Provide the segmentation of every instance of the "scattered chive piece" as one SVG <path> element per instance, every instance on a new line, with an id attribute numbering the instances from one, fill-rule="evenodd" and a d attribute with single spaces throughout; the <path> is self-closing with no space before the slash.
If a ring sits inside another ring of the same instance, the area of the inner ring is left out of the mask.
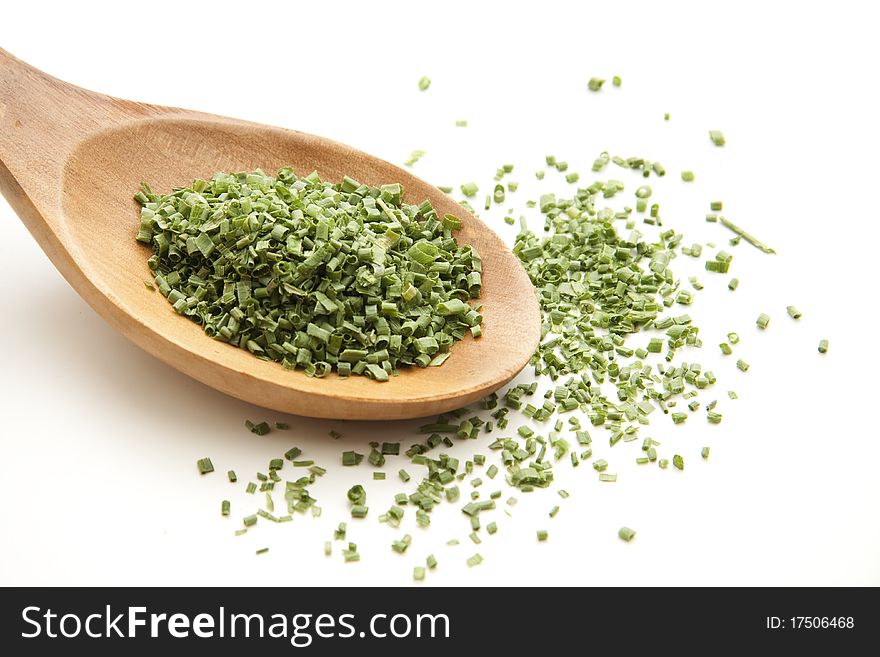
<path id="1" fill-rule="evenodd" d="M 559 505 L 555 505 L 550 511 L 549 513 L 549 517 L 554 518 L 558 513 L 560 509 Z"/>
<path id="2" fill-rule="evenodd" d="M 420 91 L 425 91 L 430 87 L 431 81 L 427 76 L 424 76 L 419 79 L 418 83 L 418 87 Z"/>
<path id="3" fill-rule="evenodd" d="M 398 473 L 400 479 L 405 483 L 409 482 L 411 478 L 411 477 L 406 470 L 402 469 L 400 469 Z"/>
<path id="4" fill-rule="evenodd" d="M 229 470 L 227 473 L 228 478 L 229 482 L 233 483 L 237 482 L 237 476 L 234 470 Z"/>
<path id="5" fill-rule="evenodd" d="M 256 550 L 255 554 L 258 555 L 264 554 L 268 552 L 269 551 L 269 547 L 266 547 Z"/>
<path id="6" fill-rule="evenodd" d="M 431 553 L 426 559 L 426 564 L 427 568 L 432 569 L 436 568 L 437 564 L 437 560 L 435 556 Z"/>
<path id="7" fill-rule="evenodd" d="M 668 465 L 668 459 L 660 459 L 658 463 L 659 467 L 662 469 L 666 469 Z"/>
<path id="8" fill-rule="evenodd" d="M 710 138 L 714 144 L 716 146 L 720 147 L 725 145 L 726 141 L 724 136 L 722 132 L 718 130 L 710 130 L 709 133 Z"/>
<path id="9" fill-rule="evenodd" d="M 413 577 L 414 581 L 423 581 L 425 578 L 426 571 L 424 567 L 420 566 L 416 566 L 413 570 Z"/>
<path id="10" fill-rule="evenodd" d="M 260 436 L 268 434 L 271 430 L 270 425 L 266 422 L 254 423 L 246 419 L 245 423 L 246 427 L 253 433 Z"/>
<path id="11" fill-rule="evenodd" d="M 763 330 L 766 329 L 770 322 L 770 318 L 766 313 L 761 313 L 758 317 L 756 321 L 757 327 Z"/>
<path id="12" fill-rule="evenodd" d="M 472 567 L 478 565 L 483 562 L 483 557 L 478 553 L 474 554 L 474 555 L 467 559 L 467 566 Z"/>
<path id="13" fill-rule="evenodd" d="M 251 515 L 243 518 L 243 523 L 245 527 L 249 527 L 255 525 L 257 521 L 257 515 Z"/>
<path id="14" fill-rule="evenodd" d="M 728 393 L 728 397 L 733 400 L 734 400 L 738 399 L 738 395 L 735 391 L 729 390 Z"/>
<path id="15" fill-rule="evenodd" d="M 719 220 L 722 224 L 729 229 L 763 252 L 769 254 L 776 254 L 775 250 L 763 243 L 753 236 L 723 217 L 720 217 Z"/>
<path id="16" fill-rule="evenodd" d="M 373 480 L 385 480 L 386 478 L 386 473 L 378 471 L 374 471 L 373 474 Z"/>
<path id="17" fill-rule="evenodd" d="M 229 500 L 223 500 L 221 504 L 221 516 L 230 516 L 230 507 L 231 505 Z"/>
<path id="18" fill-rule="evenodd" d="M 408 159 L 404 162 L 405 166 L 411 167 L 427 153 L 423 150 L 413 150 L 410 155 Z"/>
<path id="19" fill-rule="evenodd" d="M 288 430 L 290 429 L 290 425 L 288 423 L 284 422 L 276 422 L 275 424 L 275 428 L 279 430 Z"/>
<path id="20" fill-rule="evenodd" d="M 673 460 L 673 466 L 682 472 L 684 468 L 684 462 L 683 458 L 679 455 L 674 455 Z"/>
<path id="21" fill-rule="evenodd" d="M 246 489 L 246 493 L 250 494 L 254 494 L 256 491 L 257 487 L 255 483 L 250 481 L 247 485 Z"/>
<path id="22" fill-rule="evenodd" d="M 737 344 L 740 340 L 739 336 L 735 332 L 731 332 L 727 334 L 728 340 L 731 344 Z"/>
<path id="23" fill-rule="evenodd" d="M 790 317 L 796 320 L 800 319 L 802 317 L 802 313 L 793 306 L 787 306 L 787 311 Z"/>
<path id="24" fill-rule="evenodd" d="M 686 170 L 681 172 L 681 179 L 685 182 L 693 182 L 695 179 L 695 175 L 691 170 Z"/>
<path id="25" fill-rule="evenodd" d="M 707 446 L 703 447 L 701 451 L 701 455 L 704 460 L 708 460 L 710 452 L 710 448 Z"/>
<path id="26" fill-rule="evenodd" d="M 588 89 L 594 92 L 598 92 L 604 84 L 605 80 L 597 77 L 594 77 L 589 80 L 588 85 Z"/>
<path id="27" fill-rule="evenodd" d="M 670 119 L 670 112 L 669 114 L 668 112 L 664 114 L 664 119 L 665 121 L 669 121 Z"/>
<path id="28" fill-rule="evenodd" d="M 603 472 L 599 474 L 599 482 L 607 482 L 612 483 L 617 481 L 617 474 L 611 474 Z"/>
<path id="29" fill-rule="evenodd" d="M 440 191 L 448 194 L 452 192 L 453 191 L 453 187 L 449 186 L 438 186 L 438 190 L 440 190 Z"/>
<path id="30" fill-rule="evenodd" d="M 736 364 L 738 369 L 739 369 L 744 372 L 747 372 L 750 366 L 747 362 L 741 359 L 739 359 Z"/>
<path id="31" fill-rule="evenodd" d="M 618 87 L 622 86 L 621 85 L 622 81 L 620 77 L 615 75 L 614 77 L 613 75 L 612 82 L 613 86 Z"/>
<path id="32" fill-rule="evenodd" d="M 478 191 L 478 185 L 474 182 L 468 182 L 460 185 L 461 192 L 467 197 L 471 197 L 475 196 Z"/>
<path id="33" fill-rule="evenodd" d="M 143 282 L 145 287 L 149 290 L 151 291 L 155 291 L 155 287 L 152 282 L 144 280 Z"/>
<path id="34" fill-rule="evenodd" d="M 728 355 L 732 354 L 732 349 L 729 344 L 725 343 L 720 343 L 720 345 L 719 346 L 723 354 Z"/>
<path id="35" fill-rule="evenodd" d="M 732 291 L 736 290 L 739 284 L 739 282 L 737 278 L 732 278 L 729 282 L 728 284 L 728 288 Z"/>
<path id="36" fill-rule="evenodd" d="M 363 454 L 360 454 L 354 451 L 347 451 L 342 453 L 342 466 L 356 466 L 363 460 L 364 456 Z"/>
<path id="37" fill-rule="evenodd" d="M 213 464 L 210 458 L 207 457 L 197 460 L 197 465 L 199 473 L 202 475 L 213 472 L 214 468 Z"/>
<path id="38" fill-rule="evenodd" d="M 827 339 L 821 339 L 819 345 L 818 349 L 819 353 L 823 354 L 827 353 L 828 349 L 829 343 Z"/>
<path id="39" fill-rule="evenodd" d="M 537 540 L 540 541 L 546 541 L 548 537 L 548 531 L 545 529 L 540 529 L 542 530 L 537 530 Z"/>
<path id="40" fill-rule="evenodd" d="M 461 120 L 456 120 L 455 125 L 457 127 L 466 127 L 468 126 L 468 122 L 467 120 L 463 120 L 459 119 Z"/>
<path id="41" fill-rule="evenodd" d="M 565 178 L 568 183 L 576 183 L 579 179 L 579 173 L 575 172 L 572 172 L 567 174 Z"/>
<path id="42" fill-rule="evenodd" d="M 711 202 L 710 203 L 710 208 L 713 212 L 717 212 L 722 211 L 723 207 L 723 202 L 721 201 L 713 201 Z"/>
<path id="43" fill-rule="evenodd" d="M 618 534 L 619 538 L 627 542 L 631 541 L 635 536 L 636 532 L 628 527 L 624 526 L 619 529 Z"/>

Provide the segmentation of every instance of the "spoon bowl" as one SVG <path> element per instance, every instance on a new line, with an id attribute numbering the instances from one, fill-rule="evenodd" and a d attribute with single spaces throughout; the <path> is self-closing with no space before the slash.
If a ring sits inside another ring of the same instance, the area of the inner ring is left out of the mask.
<path id="1" fill-rule="evenodd" d="M 540 337 L 540 316 L 532 284 L 515 256 L 491 229 L 433 186 L 387 162 L 325 138 L 197 112 L 116 99 L 68 85 L 33 68 L 0 50 L 0 189 L 66 280 L 112 327 L 167 364 L 224 393 L 267 408 L 305 416 L 341 419 L 403 419 L 440 413 L 471 403 L 510 381 L 527 363 Z M 262 170 L 270 172 L 289 165 L 300 175 L 316 170 L 324 180 L 339 181 L 345 174 L 371 186 L 400 181 L 408 203 L 429 199 L 440 214 L 453 213 L 464 221 L 456 240 L 475 247 L 483 259 L 483 338 L 466 337 L 451 347 L 452 355 L 441 368 L 402 368 L 399 375 L 382 384 L 362 376 L 311 378 L 204 335 L 202 327 L 175 313 L 161 294 L 147 290 L 143 281 L 153 279 L 147 264 L 151 249 L 137 242 L 138 207 L 131 197 L 143 180 L 162 193 L 219 171 Z"/>

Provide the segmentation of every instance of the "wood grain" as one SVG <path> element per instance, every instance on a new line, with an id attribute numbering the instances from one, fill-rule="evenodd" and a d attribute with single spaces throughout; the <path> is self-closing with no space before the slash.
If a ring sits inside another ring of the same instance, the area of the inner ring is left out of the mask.
<path id="1" fill-rule="evenodd" d="M 435 414 L 473 402 L 511 380 L 526 364 L 539 340 L 540 316 L 532 285 L 515 256 L 492 230 L 433 186 L 391 164 L 334 141 L 303 133 L 195 112 L 116 99 L 68 85 L 33 68 L 0 50 L 0 190 L 67 281 L 112 327 L 161 360 L 200 381 L 237 398 L 275 410 L 314 417 L 345 419 L 400 419 Z M 464 219 L 458 240 L 476 247 L 483 259 L 483 337 L 477 340 L 468 337 L 452 346 L 452 356 L 441 368 L 408 368 L 385 384 L 362 377 L 314 379 L 253 357 L 246 351 L 208 338 L 199 326 L 175 313 L 162 295 L 145 290 L 142 280 L 151 278 L 146 262 L 151 251 L 135 241 L 139 211 L 131 196 L 142 180 L 161 192 L 219 171 L 262 169 L 270 173 L 287 164 L 302 175 L 316 169 L 322 178 L 338 181 L 346 174 L 371 185 L 402 182 L 407 203 L 429 199 L 440 213 L 452 213 Z"/>

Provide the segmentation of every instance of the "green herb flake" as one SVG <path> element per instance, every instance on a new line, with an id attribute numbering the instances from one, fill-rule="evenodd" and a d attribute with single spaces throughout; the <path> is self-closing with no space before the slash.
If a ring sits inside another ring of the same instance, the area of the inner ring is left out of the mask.
<path id="1" fill-rule="evenodd" d="M 206 457 L 197 460 L 197 465 L 200 475 L 204 475 L 209 473 L 214 472 L 214 467 L 212 462 L 210 458 Z"/>
<path id="2" fill-rule="evenodd" d="M 418 82 L 418 87 L 420 91 L 426 91 L 430 87 L 431 83 L 430 78 L 426 76 L 422 76 Z"/>
<path id="3" fill-rule="evenodd" d="M 624 526 L 619 529 L 618 534 L 619 538 L 625 542 L 629 542 L 636 536 L 636 532 L 628 527 Z"/>
<path id="4" fill-rule="evenodd" d="M 724 146 L 726 142 L 725 138 L 722 132 L 718 130 L 710 130 L 709 133 L 710 138 L 714 145 L 718 147 Z"/>

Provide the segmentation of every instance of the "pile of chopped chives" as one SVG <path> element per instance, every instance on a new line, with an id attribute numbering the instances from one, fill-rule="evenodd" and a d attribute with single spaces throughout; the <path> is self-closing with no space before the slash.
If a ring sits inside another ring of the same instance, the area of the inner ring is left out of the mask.
<path id="1" fill-rule="evenodd" d="M 397 529 L 408 512 L 422 528 L 430 525 L 432 510 L 444 503 L 459 507 L 471 541 L 477 544 L 498 532 L 497 521 L 481 522 L 482 514 L 497 514 L 502 490 L 484 493 L 483 484 L 495 481 L 500 472 L 506 486 L 528 493 L 553 486 L 553 468 L 570 461 L 572 469 L 589 460 L 598 482 L 617 482 L 607 460 L 592 456 L 605 442 L 592 434 L 605 431 L 608 451 L 621 442 L 641 442 L 637 464 L 684 471 L 683 455 L 659 458 L 660 441 L 639 435 L 657 409 L 674 424 L 682 424 L 702 407 L 697 394 L 716 383 L 716 376 L 696 362 L 675 362 L 680 350 L 702 346 L 699 331 L 683 307 L 693 303 L 696 293 L 683 289 L 670 266 L 679 251 L 695 259 L 702 255 L 702 245 L 681 246 L 682 235 L 668 228 L 651 240 L 636 229 L 631 207 L 619 211 L 599 206 L 600 200 L 615 197 L 626 188 L 621 180 L 596 181 L 565 198 L 548 193 L 526 205 L 539 208 L 544 217 L 544 237 L 538 237 L 523 224 L 513 248 L 534 284 L 542 313 L 542 340 L 530 363 L 547 388 L 541 401 L 537 382 L 516 385 L 482 399 L 478 408 L 462 408 L 442 415 L 418 428 L 423 437 L 409 446 L 401 457 L 399 443 L 370 443 L 369 456 L 352 451 L 342 452 L 342 466 L 385 467 L 387 457 L 409 459 L 413 472 L 424 468 L 422 477 L 402 468 L 398 472 L 401 484 L 413 484 L 408 492 L 398 492 L 378 521 Z M 310 462 L 293 462 L 310 464 L 310 475 L 285 484 L 289 513 L 318 509 L 305 487 L 326 471 Z M 594 161 L 593 173 L 602 172 L 609 162 L 648 175 L 665 176 L 662 165 L 640 158 L 624 159 L 604 152 Z M 484 446 L 496 455 L 494 464 L 481 453 L 463 461 L 443 451 L 460 441 L 477 439 L 494 431 L 500 435 Z M 275 509 L 270 495 L 285 461 L 273 459 L 259 489 L 267 488 L 265 509 L 243 519 L 246 529 Z M 658 203 L 648 204 L 654 190 L 644 184 L 635 190 L 636 210 L 647 225 L 662 226 Z M 366 490 L 357 484 L 347 492 L 352 517 L 363 523 L 367 517 Z M 732 246 L 742 238 L 768 254 L 774 251 L 726 219 L 712 213 L 706 221 L 719 222 L 736 233 Z M 707 272 L 727 274 L 733 257 L 721 250 L 705 262 Z M 486 199 L 486 208 L 506 202 L 506 191 L 516 192 L 515 182 L 497 186 Z M 413 566 L 413 580 L 422 581 L 438 561 L 430 554 L 423 565 Z M 391 550 L 405 556 L 414 540 L 411 534 L 390 541 Z M 718 424 L 723 420 L 714 400 L 705 405 L 707 423 Z M 734 332 L 719 347 L 727 356 L 741 340 Z M 479 190 L 476 182 L 466 182 L 459 188 L 465 197 L 475 197 Z M 353 542 L 342 553 L 346 563 L 361 559 Z M 565 173 L 569 164 L 549 155 L 545 164 Z M 625 525 L 618 530 L 619 539 L 629 543 L 637 533 Z M 725 144 L 723 133 L 712 130 L 709 137 L 717 147 Z M 333 539 L 345 542 L 347 526 L 341 522 Z M 499 182 L 514 166 L 503 164 L 494 177 Z M 766 329 L 771 318 L 762 312 L 757 319 L 758 328 Z M 248 424 L 259 435 L 269 430 L 268 423 Z M 518 498 L 509 496 L 503 509 L 508 517 Z M 478 565 L 484 559 L 478 552 L 466 560 L 468 566 Z M 597 92 L 605 81 L 594 77 L 588 88 Z M 539 543 L 548 540 L 548 529 L 535 530 Z M 577 172 L 565 174 L 568 184 L 580 181 Z M 750 364 L 739 358 L 735 366 L 745 373 Z M 373 470 L 373 480 L 385 480 L 385 471 Z M 302 452 L 295 448 L 285 455 L 291 462 Z M 802 315 L 793 305 L 786 310 L 796 320 Z M 710 446 L 700 449 L 701 460 L 709 460 Z M 532 429 L 526 422 L 545 424 L 546 431 Z M 699 292 L 704 286 L 691 276 L 690 285 Z M 720 212 L 724 204 L 713 200 L 710 210 Z M 692 171 L 683 171 L 682 180 L 694 181 Z M 739 279 L 730 278 L 727 287 L 735 291 Z M 222 501 L 222 515 L 229 515 L 229 501 Z M 330 557 L 333 543 L 326 541 L 323 552 Z M 829 342 L 821 340 L 818 351 L 825 354 Z M 647 340 L 637 335 L 644 330 L 654 331 Z M 560 508 L 557 504 L 548 513 L 554 519 Z M 619 231 L 616 222 L 624 223 L 628 234 Z M 511 208 L 504 222 L 514 224 Z M 611 397 L 602 391 L 604 385 L 615 392 Z M 567 500 L 569 493 L 559 488 L 558 495 Z M 455 537 L 447 545 L 459 545 Z"/>
<path id="2" fill-rule="evenodd" d="M 439 366 L 449 357 L 452 344 L 469 333 L 479 338 L 482 316 L 468 301 L 481 295 L 481 259 L 473 247 L 458 244 L 453 235 L 462 222 L 451 214 L 441 217 L 427 200 L 418 205 L 404 204 L 402 187 L 396 183 L 373 188 L 346 177 L 338 185 L 323 181 L 315 173 L 298 178 L 290 168 L 281 168 L 274 178 L 261 172 L 218 174 L 166 195 L 154 194 L 146 184 L 134 197 L 142 206 L 138 240 L 152 246 L 155 254 L 148 259 L 157 287 L 177 312 L 204 327 L 205 334 L 292 369 L 302 368 L 308 376 L 322 377 L 334 370 L 341 376 L 360 374 L 385 382 L 403 366 Z"/>

